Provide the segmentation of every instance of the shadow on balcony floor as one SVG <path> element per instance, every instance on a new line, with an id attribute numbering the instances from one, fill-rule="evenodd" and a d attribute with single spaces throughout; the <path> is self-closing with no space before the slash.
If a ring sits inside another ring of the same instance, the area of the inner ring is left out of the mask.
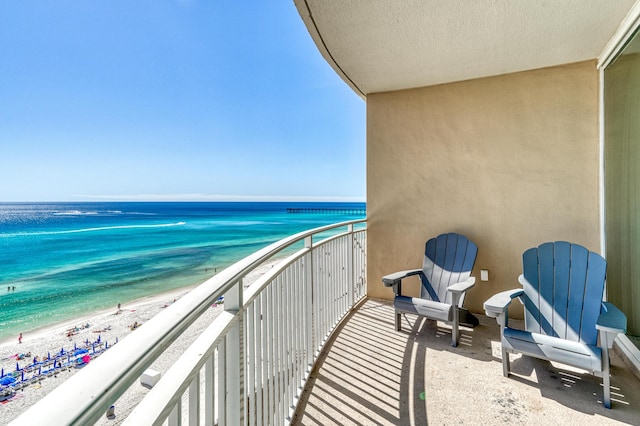
<path id="1" fill-rule="evenodd" d="M 322 356 L 307 385 L 292 425 L 362 425 L 385 424 L 391 425 L 462 424 L 547 424 L 554 421 L 563 424 L 637 424 L 640 420 L 640 382 L 614 350 L 612 354 L 612 389 L 613 409 L 603 408 L 601 379 L 570 367 L 511 354 L 513 374 L 508 378 L 503 377 L 499 339 L 499 327 L 494 319 L 478 315 L 481 324 L 474 329 L 462 328 L 461 344 L 455 349 L 450 346 L 450 329 L 445 324 L 424 320 L 411 315 L 404 317 L 403 332 L 394 331 L 392 304 L 368 299 L 342 325 Z"/>

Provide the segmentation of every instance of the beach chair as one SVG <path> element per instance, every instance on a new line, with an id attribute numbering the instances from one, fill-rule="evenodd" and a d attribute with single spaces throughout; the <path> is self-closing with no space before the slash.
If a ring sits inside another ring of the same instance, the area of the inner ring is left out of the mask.
<path id="1" fill-rule="evenodd" d="M 509 290 L 496 294 L 484 303 L 484 308 L 488 316 L 496 318 L 501 327 L 501 335 L 503 374 L 507 377 L 510 371 L 509 353 L 518 353 L 542 359 L 558 362 L 582 369 L 603 378 L 604 396 L 603 405 L 607 408 L 611 407 L 609 351 L 617 334 L 626 332 L 626 316 L 612 304 L 603 301 L 606 267 L 605 258 L 579 245 L 566 242 L 549 242 L 525 251 L 523 255 L 523 274 L 518 278 L 523 289 Z M 524 304 L 525 330 L 510 328 L 508 321 L 508 308 L 513 298 L 517 298 Z"/>
<path id="2" fill-rule="evenodd" d="M 387 287 L 392 287 L 395 294 L 394 302 L 395 314 L 395 326 L 397 331 L 401 331 L 401 315 L 408 313 L 415 314 L 450 324 L 452 328 L 452 346 L 457 346 L 459 342 L 459 331 L 460 315 L 466 292 L 474 286 L 475 279 L 471 274 L 477 255 L 477 245 L 462 235 L 453 233 L 440 235 L 427 241 L 425 245 L 424 259 L 422 268 L 397 272 L 383 277 L 382 282 Z M 402 295 L 402 280 L 416 274 L 421 280 L 420 298 L 414 298 Z M 477 325 L 477 319 L 465 311 L 465 322 Z"/>
<path id="3" fill-rule="evenodd" d="M 7 388 L 0 390 L 0 402 L 6 401 L 14 397 L 16 393 L 14 389 L 10 388 Z"/>

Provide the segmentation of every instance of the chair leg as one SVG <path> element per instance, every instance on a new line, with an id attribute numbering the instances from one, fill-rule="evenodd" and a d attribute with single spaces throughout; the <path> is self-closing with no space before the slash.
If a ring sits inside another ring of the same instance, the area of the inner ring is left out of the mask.
<path id="1" fill-rule="evenodd" d="M 395 327 L 396 331 L 400 331 L 401 329 L 401 315 L 397 310 L 395 313 Z"/>
<path id="2" fill-rule="evenodd" d="M 459 311 L 456 306 L 453 306 L 453 311 L 452 332 L 452 341 L 451 345 L 454 347 L 458 346 L 460 336 L 459 335 Z"/>
<path id="3" fill-rule="evenodd" d="M 604 407 L 610 409 L 611 407 L 611 402 L 610 379 L 610 364 L 608 350 L 608 348 L 605 344 L 602 349 L 603 365 L 603 382 L 604 394 L 603 403 Z"/>
<path id="4" fill-rule="evenodd" d="M 508 377 L 510 369 L 510 361 L 509 354 L 506 350 L 503 343 L 502 348 L 502 356 L 503 372 L 504 377 Z"/>

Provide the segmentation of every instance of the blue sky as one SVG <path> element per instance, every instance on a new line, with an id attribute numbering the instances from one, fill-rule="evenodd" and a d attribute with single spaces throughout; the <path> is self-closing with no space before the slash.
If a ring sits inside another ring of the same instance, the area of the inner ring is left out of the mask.
<path id="1" fill-rule="evenodd" d="M 173 0 L 119 1 L 24 1 L 0 0 L 0 201 L 209 200 L 365 200 L 365 102 L 351 91 L 319 54 L 292 1 Z"/>

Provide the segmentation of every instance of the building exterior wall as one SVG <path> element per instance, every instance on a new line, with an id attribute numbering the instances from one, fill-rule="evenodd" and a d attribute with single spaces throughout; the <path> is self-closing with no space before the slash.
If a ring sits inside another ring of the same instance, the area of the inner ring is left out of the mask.
<path id="1" fill-rule="evenodd" d="M 425 240 L 444 232 L 460 232 L 477 243 L 479 251 L 473 275 L 477 278 L 476 285 L 468 294 L 465 304 L 472 312 L 483 312 L 482 303 L 496 292 L 518 287 L 517 277 L 521 272 L 521 255 L 528 248 L 547 241 L 565 240 L 581 244 L 596 252 L 600 250 L 599 195 L 598 75 L 594 61 L 436 86 L 394 92 L 371 94 L 367 96 L 367 148 L 368 292 L 372 298 L 393 298 L 392 290 L 383 287 L 380 278 L 387 273 L 421 266 Z M 489 282 L 479 281 L 480 269 L 489 269 Z M 417 294 L 419 283 L 415 278 L 409 286 Z"/>

